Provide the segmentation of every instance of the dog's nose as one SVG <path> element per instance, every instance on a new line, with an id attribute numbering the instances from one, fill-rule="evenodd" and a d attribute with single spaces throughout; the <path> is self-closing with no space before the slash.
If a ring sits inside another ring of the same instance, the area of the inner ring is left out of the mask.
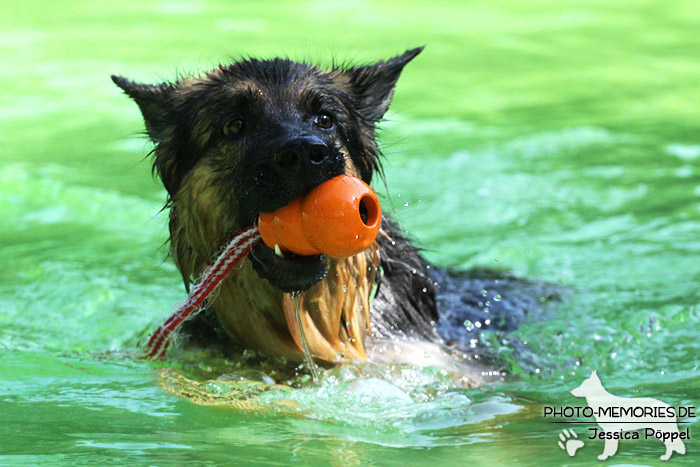
<path id="1" fill-rule="evenodd" d="M 320 138 L 313 136 L 295 136 L 285 140 L 275 152 L 274 157 L 274 163 L 277 169 L 283 172 L 299 172 L 311 168 L 311 166 L 321 164 L 324 160 L 328 158 L 330 152 L 328 147 Z"/>

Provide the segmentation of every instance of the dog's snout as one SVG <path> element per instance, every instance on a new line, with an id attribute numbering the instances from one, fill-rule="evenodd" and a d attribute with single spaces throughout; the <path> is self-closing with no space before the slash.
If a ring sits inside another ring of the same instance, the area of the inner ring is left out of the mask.
<path id="1" fill-rule="evenodd" d="M 283 142 L 275 152 L 274 157 L 274 162 L 277 169 L 286 172 L 298 172 L 307 169 L 312 165 L 321 163 L 328 158 L 330 151 L 328 145 L 319 138 L 312 136 L 302 136 L 289 138 Z"/>

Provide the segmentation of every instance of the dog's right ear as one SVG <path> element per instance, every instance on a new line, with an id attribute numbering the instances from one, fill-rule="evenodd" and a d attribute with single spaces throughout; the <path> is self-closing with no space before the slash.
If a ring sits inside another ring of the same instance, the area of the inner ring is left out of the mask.
<path id="1" fill-rule="evenodd" d="M 165 139 L 173 125 L 172 108 L 173 107 L 172 96 L 175 88 L 170 84 L 164 83 L 157 85 L 147 85 L 135 83 L 123 77 L 112 75 L 111 77 L 112 81 L 137 103 L 143 115 L 148 135 L 154 142 L 158 143 Z"/>
<path id="2" fill-rule="evenodd" d="M 397 81 L 404 67 L 422 51 L 425 47 L 419 47 L 407 51 L 400 55 L 385 61 L 381 61 L 371 65 L 349 68 L 344 72 L 349 75 L 352 92 L 358 96 L 360 102 L 359 109 L 361 114 L 370 121 L 379 122 L 387 110 L 391 101 Z"/>

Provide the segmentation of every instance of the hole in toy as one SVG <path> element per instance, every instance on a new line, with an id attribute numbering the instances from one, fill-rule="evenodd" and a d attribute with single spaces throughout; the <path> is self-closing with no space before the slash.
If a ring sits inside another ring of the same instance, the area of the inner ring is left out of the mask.
<path id="1" fill-rule="evenodd" d="M 375 200 L 369 195 L 365 195 L 360 199 L 359 206 L 359 214 L 361 219 L 364 224 L 371 227 L 371 226 L 375 225 L 378 220 L 378 208 Z"/>

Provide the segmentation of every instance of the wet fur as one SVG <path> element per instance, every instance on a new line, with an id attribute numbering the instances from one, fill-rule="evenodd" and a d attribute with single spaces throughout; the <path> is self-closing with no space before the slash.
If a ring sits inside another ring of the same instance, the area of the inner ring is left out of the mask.
<path id="1" fill-rule="evenodd" d="M 188 290 L 232 233 L 254 223 L 258 213 L 276 210 L 338 172 L 359 176 L 368 183 L 381 171 L 380 152 L 375 141 L 375 128 L 388 107 L 397 80 L 404 66 L 423 49 L 414 49 L 390 60 L 360 67 L 337 67 L 327 70 L 283 59 L 240 61 L 197 77 L 153 86 L 137 84 L 117 76 L 112 80 L 137 102 L 144 116 L 148 136 L 155 142 L 154 167 L 167 189 L 170 214 L 170 251 Z M 290 294 L 282 291 L 295 276 L 297 267 L 309 276 L 291 284 L 299 284 L 303 327 L 314 357 L 327 362 L 367 358 L 366 345 L 370 334 L 375 340 L 399 338 L 409 342 L 430 342 L 442 347 L 438 324 L 436 269 L 430 267 L 390 218 L 383 216 L 382 233 L 370 249 L 344 260 L 322 258 L 313 266 L 265 267 L 265 261 L 276 261 L 267 247 L 257 248 L 226 280 L 205 314 L 189 323 L 187 330 L 203 339 L 213 339 L 215 326 L 222 328 L 232 345 L 299 360 L 303 358 Z M 323 173 L 304 175 L 305 180 L 277 180 L 268 168 L 261 165 L 279 134 L 299 131 L 305 114 L 317 112 L 320 105 L 336 113 L 337 132 L 320 135 L 332 143 L 335 156 Z M 243 142 L 222 138 L 219 131 L 228 117 L 229 107 L 242 99 L 260 115 L 252 118 L 269 119 Z M 449 315 L 463 321 L 481 310 L 464 303 Z"/>

